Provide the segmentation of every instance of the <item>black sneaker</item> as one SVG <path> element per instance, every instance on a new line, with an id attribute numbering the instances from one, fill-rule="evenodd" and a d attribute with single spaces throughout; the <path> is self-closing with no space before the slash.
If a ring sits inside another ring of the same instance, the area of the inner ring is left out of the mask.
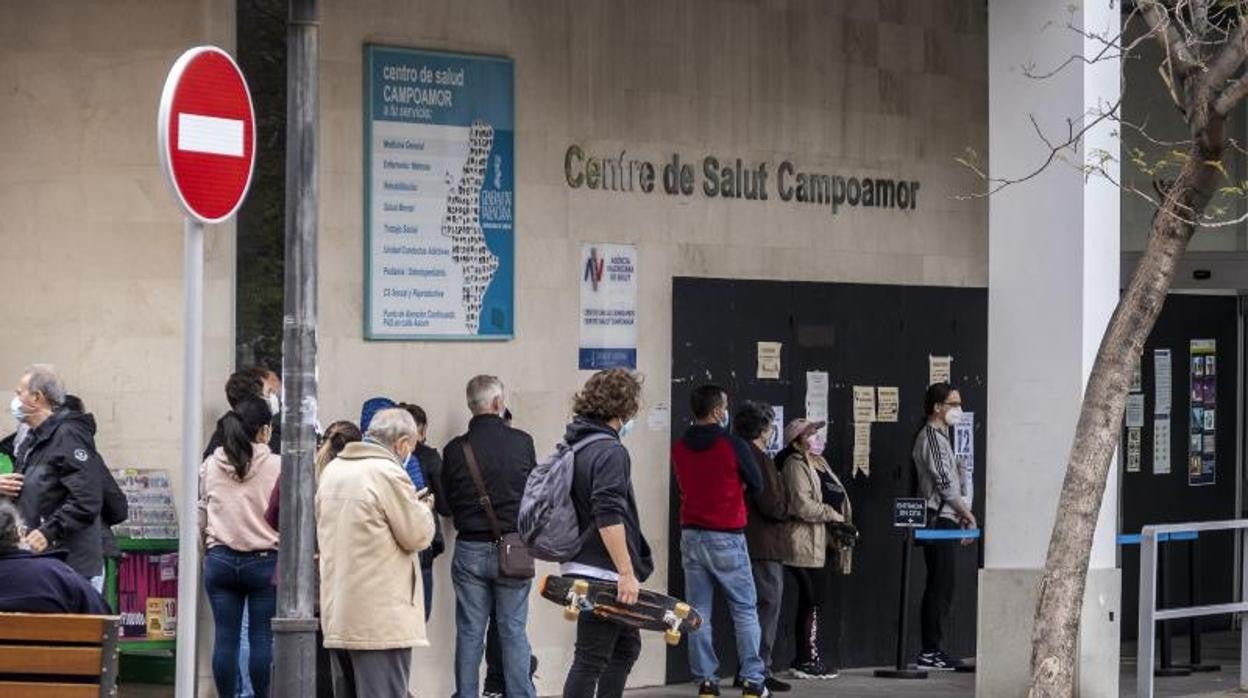
<path id="1" fill-rule="evenodd" d="M 916 663 L 917 668 L 939 671 L 954 671 L 961 665 L 960 661 L 950 657 L 940 650 L 934 651 L 927 651 L 919 653 Z"/>
<path id="2" fill-rule="evenodd" d="M 717 698 L 720 694 L 718 684 L 709 680 L 703 680 L 699 686 L 698 693 L 698 698 Z"/>
<path id="3" fill-rule="evenodd" d="M 833 679 L 839 676 L 838 669 L 827 667 L 820 662 L 805 662 L 793 666 L 791 669 L 792 678 L 804 680 L 824 680 Z"/>
<path id="4" fill-rule="evenodd" d="M 745 687 L 745 683 L 739 674 L 734 677 L 732 687 L 735 689 L 740 689 Z"/>
<path id="5" fill-rule="evenodd" d="M 772 692 L 774 693 L 789 692 L 792 688 L 790 684 L 774 677 L 775 676 L 767 676 L 764 682 L 764 686 Z"/>
<path id="6" fill-rule="evenodd" d="M 767 698 L 771 696 L 771 691 L 767 688 L 765 684 L 755 684 L 747 682 L 743 688 L 742 694 L 743 698 Z"/>

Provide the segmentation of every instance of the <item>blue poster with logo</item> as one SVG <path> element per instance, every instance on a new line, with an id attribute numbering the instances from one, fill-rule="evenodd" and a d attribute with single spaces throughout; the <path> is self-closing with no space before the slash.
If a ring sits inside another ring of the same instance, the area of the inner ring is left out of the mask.
<path id="1" fill-rule="evenodd" d="M 364 335 L 369 340 L 447 339 L 462 340 L 510 339 L 514 334 L 515 209 L 514 200 L 514 67 L 511 59 L 370 45 L 364 47 L 365 304 Z"/>

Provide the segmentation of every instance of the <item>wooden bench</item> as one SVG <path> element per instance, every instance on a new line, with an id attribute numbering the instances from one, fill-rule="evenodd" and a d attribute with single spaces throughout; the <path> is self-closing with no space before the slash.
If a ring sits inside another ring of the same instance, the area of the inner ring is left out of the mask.
<path id="1" fill-rule="evenodd" d="M 27 698 L 96 698 L 117 696 L 116 683 L 118 663 L 119 617 L 113 616 L 6 613 L 0 613 L 0 695 Z"/>

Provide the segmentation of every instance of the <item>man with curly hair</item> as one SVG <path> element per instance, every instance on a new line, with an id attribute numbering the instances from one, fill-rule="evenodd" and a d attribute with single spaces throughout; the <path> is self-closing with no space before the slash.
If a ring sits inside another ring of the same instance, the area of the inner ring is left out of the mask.
<path id="1" fill-rule="evenodd" d="M 620 439 L 630 432 L 640 405 L 640 380 L 633 374 L 620 368 L 594 374 L 574 400 L 574 416 L 565 433 L 564 442 L 573 447 L 593 438 L 576 451 L 571 493 L 580 531 L 591 531 L 577 555 L 560 567 L 563 575 L 618 582 L 618 600 L 629 605 L 637 601 L 641 582 L 650 575 L 654 567 L 650 549 L 642 531 L 631 478 L 631 459 Z M 578 620 L 574 659 L 564 686 L 564 698 L 582 698 L 596 695 L 600 698 L 620 698 L 628 676 L 641 650 L 640 631 L 582 612 Z"/>

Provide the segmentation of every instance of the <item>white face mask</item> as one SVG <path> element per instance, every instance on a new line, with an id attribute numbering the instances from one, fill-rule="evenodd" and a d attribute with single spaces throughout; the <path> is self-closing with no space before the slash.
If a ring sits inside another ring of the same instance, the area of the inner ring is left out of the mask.
<path id="1" fill-rule="evenodd" d="M 19 397 L 15 395 L 14 396 L 10 404 L 10 412 L 15 421 L 19 424 L 22 424 L 29 415 L 25 412 L 24 407 Z"/>
<path id="2" fill-rule="evenodd" d="M 281 403 L 280 398 L 277 393 L 269 393 L 265 398 L 272 414 L 275 416 L 279 415 L 281 410 Z"/>
<path id="3" fill-rule="evenodd" d="M 963 416 L 963 411 L 961 407 L 955 407 L 946 411 L 944 415 L 944 420 L 947 425 L 954 426 L 960 423 Z"/>

